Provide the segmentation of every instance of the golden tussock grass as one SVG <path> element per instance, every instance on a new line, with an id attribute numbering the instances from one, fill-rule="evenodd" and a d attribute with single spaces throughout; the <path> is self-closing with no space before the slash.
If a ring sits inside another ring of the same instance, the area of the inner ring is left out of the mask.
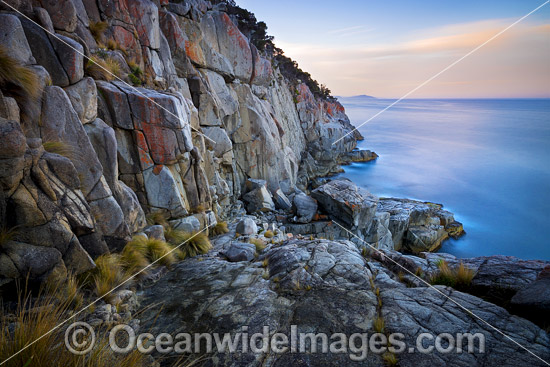
<path id="1" fill-rule="evenodd" d="M 448 286 L 454 288 L 458 290 L 464 290 L 468 288 L 471 284 L 472 280 L 475 275 L 475 272 L 467 267 L 461 262 L 458 267 L 452 268 L 449 265 L 446 261 L 441 260 L 437 263 L 438 269 L 437 273 L 431 277 L 430 282 L 435 285 L 443 285 Z"/>
<path id="2" fill-rule="evenodd" d="M 3 90 L 8 90 L 18 88 L 22 90 L 32 99 L 36 99 L 41 95 L 42 91 L 38 75 L 30 68 L 21 64 L 21 63 L 10 55 L 9 50 L 5 47 L 0 45 L 0 84 Z"/>
<path id="3" fill-rule="evenodd" d="M 96 41 L 97 42 L 102 42 L 104 37 L 105 31 L 106 31 L 108 27 L 108 23 L 104 21 L 101 21 L 97 22 L 90 22 L 89 24 L 89 28 L 92 35 Z"/>
<path id="4" fill-rule="evenodd" d="M 262 251 L 266 248 L 266 245 L 264 241 L 258 238 L 249 238 L 248 242 L 252 244 L 256 247 L 256 252 L 260 253 Z"/>
<path id="5" fill-rule="evenodd" d="M 274 235 L 273 231 L 269 230 L 268 230 L 264 233 L 264 237 L 269 238 L 275 237 L 274 236 Z"/>
<path id="6" fill-rule="evenodd" d="M 210 233 L 212 236 L 216 236 L 228 233 L 229 231 L 228 225 L 227 222 L 223 221 L 219 221 L 215 226 L 210 229 Z"/>
<path id="7" fill-rule="evenodd" d="M 26 288 L 18 291 L 19 295 L 17 305 L 12 309 L 1 309 L 3 315 L 0 319 L 0 361 L 5 361 L 4 367 L 50 367 L 54 363 L 58 366 L 109 367 L 114 365 L 123 367 L 144 366 L 146 356 L 136 351 L 131 352 L 126 355 L 115 355 L 109 350 L 107 335 L 99 336 L 96 342 L 96 347 L 87 355 L 79 356 L 69 352 L 63 342 L 65 327 L 55 328 L 63 322 L 71 315 L 72 309 L 81 307 L 80 302 L 81 290 L 74 276 L 70 275 L 67 280 L 43 285 L 34 298 Z"/>
<path id="8" fill-rule="evenodd" d="M 68 144 L 63 142 L 57 141 L 44 141 L 42 145 L 45 151 L 51 153 L 57 154 L 65 157 L 72 160 L 74 157 L 74 151 L 72 147 Z"/>
<path id="9" fill-rule="evenodd" d="M 105 59 L 95 56 L 92 56 L 88 61 L 86 65 L 86 74 L 90 76 L 95 79 L 100 80 L 111 81 L 116 78 L 113 76 L 121 77 L 121 67 L 118 61 L 110 57 L 106 57 Z"/>

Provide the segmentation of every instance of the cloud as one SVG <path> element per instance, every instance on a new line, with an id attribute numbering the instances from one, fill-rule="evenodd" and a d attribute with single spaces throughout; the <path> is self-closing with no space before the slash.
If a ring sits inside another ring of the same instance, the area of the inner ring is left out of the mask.
<path id="1" fill-rule="evenodd" d="M 374 28 L 368 28 L 365 26 L 351 26 L 353 27 L 349 27 L 332 30 L 325 34 L 340 37 L 349 37 L 370 32 L 374 30 Z"/>
<path id="2" fill-rule="evenodd" d="M 443 69 L 511 24 L 514 19 L 493 19 L 475 22 L 449 25 L 433 29 L 425 29 L 403 37 L 399 42 L 392 44 L 362 45 L 323 44 L 319 45 L 278 42 L 288 55 L 296 59 L 303 68 L 311 72 L 314 77 L 326 84 L 338 95 L 367 94 L 384 97 L 399 97 Z M 526 21 L 517 25 L 489 43 L 417 92 L 413 97 L 479 97 L 550 96 L 550 47 L 548 40 L 550 33 L 550 24 L 534 24 Z M 355 26 L 332 31 L 340 35 L 365 29 Z"/>

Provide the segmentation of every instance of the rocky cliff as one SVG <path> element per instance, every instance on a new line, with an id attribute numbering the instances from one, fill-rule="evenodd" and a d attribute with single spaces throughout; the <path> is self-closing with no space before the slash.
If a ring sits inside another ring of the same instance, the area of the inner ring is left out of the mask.
<path id="1" fill-rule="evenodd" d="M 338 101 L 316 98 L 305 83 L 283 77 L 274 59 L 261 53 L 240 31 L 223 3 L 216 5 L 201 0 L 178 2 L 140 0 L 134 1 L 81 0 L 43 1 L 7 1 L 0 16 L 0 43 L 18 63 L 38 76 L 37 96 L 24 100 L 17 97 L 18 84 L 4 86 L 0 99 L 2 208 L 2 228 L 19 228 L 0 256 L 0 283 L 25 275 L 30 271 L 32 278 L 44 278 L 53 270 L 81 272 L 93 266 L 92 259 L 109 250 L 121 248 L 131 235 L 144 229 L 146 213 L 163 212 L 171 219 L 198 230 L 238 212 L 247 179 L 265 179 L 269 192 L 291 193 L 298 187 L 306 190 L 309 179 L 335 171 L 342 155 L 353 150 L 360 135 L 354 132 L 332 147 L 334 142 L 353 129 Z"/>
<path id="2" fill-rule="evenodd" d="M 263 47 L 257 22 L 229 1 L 177 0 L 8 0 L 0 2 L 0 286 L 8 287 L 21 277 L 40 282 L 86 272 L 100 280 L 99 263 L 113 260 L 115 272 L 129 271 L 130 266 L 111 253 L 131 254 L 144 241 L 162 245 L 169 234 L 209 232 L 214 247 L 188 250 L 176 265 L 175 257 L 143 274 L 133 284 L 110 295 L 84 286 L 87 301 L 96 300 L 96 305 L 78 318 L 105 330 L 124 321 L 138 333 L 141 325 L 135 314 L 141 302 L 142 329 L 158 332 L 237 332 L 246 324 L 253 333 L 266 324 L 286 333 L 294 324 L 308 332 L 401 334 L 409 346 L 419 334 L 480 332 L 486 338 L 487 353 L 446 353 L 370 354 L 358 364 L 339 353 L 233 354 L 219 353 L 206 360 L 205 365 L 266 366 L 400 365 L 405 366 L 492 366 L 543 365 L 517 343 L 548 360 L 549 263 L 504 257 L 459 259 L 447 254 L 432 254 L 448 236 L 460 236 L 464 229 L 441 204 L 378 197 L 346 180 L 325 178 L 341 170 L 339 164 L 376 159 L 375 153 L 355 149 L 361 134 L 355 132 L 341 105 L 287 58 L 275 56 L 282 51 Z M 2 337 L 10 341 L 18 324 L 2 316 Z M 229 221 L 229 230 L 210 231 L 218 221 Z M 160 356 L 161 365 L 171 365 L 173 356 Z M 104 283 L 109 291 L 122 280 Z M 511 344 L 495 327 L 517 342 Z M 490 324 L 472 317 L 478 314 Z M 142 365 L 159 366 L 152 360 Z"/>

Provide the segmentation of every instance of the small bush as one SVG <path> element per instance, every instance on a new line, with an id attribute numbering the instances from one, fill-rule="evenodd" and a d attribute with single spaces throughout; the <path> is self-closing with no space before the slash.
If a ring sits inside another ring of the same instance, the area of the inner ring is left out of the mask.
<path id="1" fill-rule="evenodd" d="M 268 230 L 264 233 L 264 237 L 269 238 L 275 237 L 274 236 L 274 235 L 273 231 L 269 230 Z"/>
<path id="2" fill-rule="evenodd" d="M 214 236 L 216 236 L 228 233 L 229 231 L 227 222 L 223 221 L 219 221 L 215 226 L 210 229 L 210 233 Z"/>
<path id="3" fill-rule="evenodd" d="M 108 23 L 104 21 L 100 21 L 98 22 L 90 22 L 89 27 L 90 31 L 96 42 L 102 42 L 104 37 L 104 34 L 108 27 Z"/>
<path id="4" fill-rule="evenodd" d="M 143 84 L 142 80 L 138 77 L 137 77 L 132 73 L 128 74 L 128 76 L 131 83 L 135 86 L 141 86 Z"/>
<path id="5" fill-rule="evenodd" d="M 264 241 L 260 239 L 256 238 L 249 238 L 249 243 L 255 245 L 256 249 L 257 252 L 259 253 L 263 251 L 266 247 L 266 245 Z"/>

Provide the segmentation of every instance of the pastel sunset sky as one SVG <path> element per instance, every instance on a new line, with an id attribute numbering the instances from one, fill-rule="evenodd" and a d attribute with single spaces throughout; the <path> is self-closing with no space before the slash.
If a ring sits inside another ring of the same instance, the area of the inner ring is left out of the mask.
<path id="1" fill-rule="evenodd" d="M 346 96 L 364 94 L 382 98 L 399 98 L 520 18 L 546 2 L 543 0 L 468 0 L 458 1 L 436 0 L 419 1 L 393 0 L 382 1 L 376 0 L 280 0 L 274 1 L 252 0 L 237 0 L 237 4 L 251 11 L 268 25 L 268 33 L 275 36 L 275 43 L 316 79 L 330 88 L 334 95 Z M 533 14 L 413 94 L 408 98 L 550 98 L 550 2 Z"/>

